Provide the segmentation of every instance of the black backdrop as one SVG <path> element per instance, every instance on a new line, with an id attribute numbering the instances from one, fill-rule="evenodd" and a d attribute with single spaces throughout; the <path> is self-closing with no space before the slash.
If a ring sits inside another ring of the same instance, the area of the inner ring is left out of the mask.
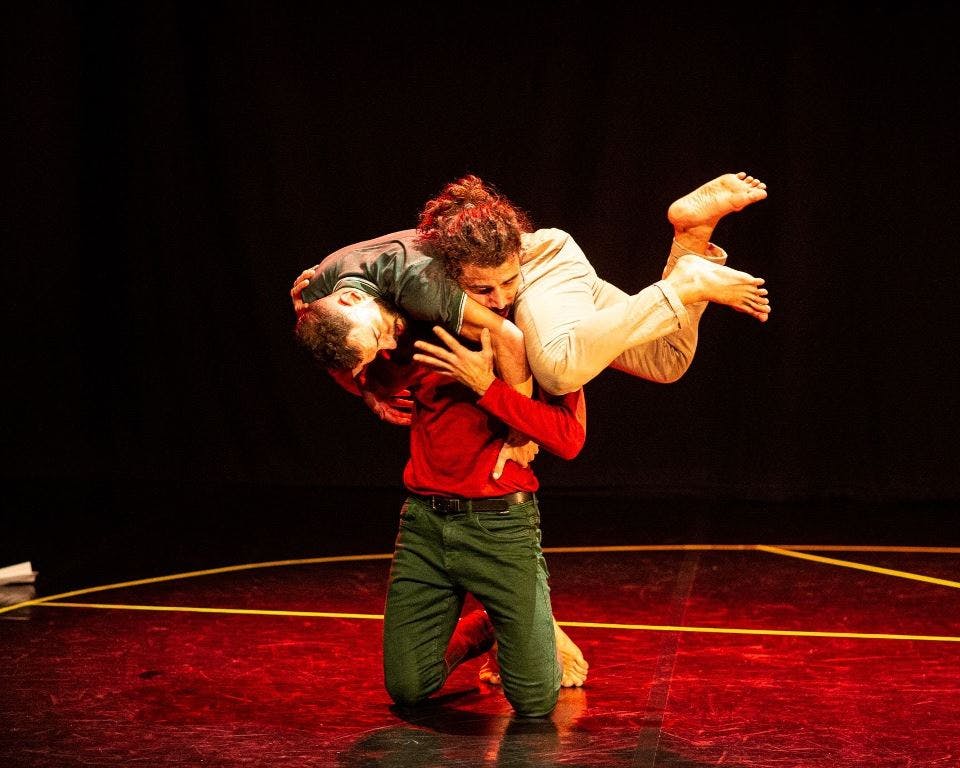
<path id="1" fill-rule="evenodd" d="M 946 3 L 856 11 L 775 4 L 640 6 L 594 2 L 323 7 L 317 3 L 36 2 L 2 7 L 5 345 L 5 473 L 16 488 L 44 489 L 112 484 L 272 487 L 398 487 L 406 449 L 404 430 L 381 424 L 355 400 L 336 388 L 292 343 L 288 286 L 301 269 L 343 244 L 413 225 L 420 204 L 451 179 L 469 170 L 497 185 L 540 224 L 572 232 L 602 276 L 630 291 L 656 281 L 671 233 L 664 214 L 670 201 L 721 172 L 745 170 L 769 183 L 770 199 L 722 222 L 715 236 L 736 266 L 767 278 L 775 311 L 766 326 L 720 306 L 705 315 L 697 359 L 680 383 L 656 386 L 609 370 L 588 385 L 589 437 L 577 460 L 537 459 L 545 487 L 754 498 L 957 499 L 960 495 L 957 445 L 958 137 L 960 62 Z"/>

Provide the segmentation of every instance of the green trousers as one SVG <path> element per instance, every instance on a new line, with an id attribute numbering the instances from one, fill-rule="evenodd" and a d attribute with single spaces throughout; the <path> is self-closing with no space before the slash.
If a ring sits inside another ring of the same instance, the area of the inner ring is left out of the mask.
<path id="1" fill-rule="evenodd" d="M 551 713 L 557 702 L 561 672 L 557 657 L 546 564 L 540 546 L 539 510 L 536 499 L 510 507 L 505 513 L 483 512 L 438 513 L 420 498 L 412 495 L 404 504 L 392 563 L 384 618 L 384 669 L 387 692 L 398 705 L 415 705 L 441 687 L 450 671 L 445 661 L 445 650 L 456 626 L 468 591 L 486 608 L 495 630 L 501 678 L 505 696 L 519 715 L 542 716 Z"/>

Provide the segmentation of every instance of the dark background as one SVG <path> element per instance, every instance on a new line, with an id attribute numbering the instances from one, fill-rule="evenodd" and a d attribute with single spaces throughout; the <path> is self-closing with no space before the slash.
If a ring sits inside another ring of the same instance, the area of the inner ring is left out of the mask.
<path id="1" fill-rule="evenodd" d="M 824 519 L 824 525 L 867 532 L 903 522 L 888 538 L 910 539 L 919 518 L 935 509 L 949 532 L 960 491 L 957 433 L 958 139 L 960 60 L 947 3 L 851 9 L 785 4 L 702 5 L 687 3 L 639 8 L 615 2 L 351 5 L 327 9 L 313 3 L 37 2 L 4 5 L 2 13 L 4 322 L 6 507 L 0 564 L 31 558 L 47 571 L 70 570 L 51 552 L 88 552 L 153 568 L 140 549 L 150 540 L 176 566 L 209 560 L 202 547 L 228 545 L 222 560 L 317 553 L 352 530 L 377 531 L 364 545 L 390 547 L 406 449 L 405 431 L 382 423 L 335 385 L 294 344 L 288 291 L 295 275 L 341 245 L 414 225 L 420 205 L 448 181 L 470 171 L 495 184 L 542 225 L 570 231 L 603 277 L 631 292 L 657 280 L 672 233 L 664 215 L 670 202 L 720 173 L 745 170 L 769 183 L 769 199 L 721 222 L 714 239 L 731 253 L 731 265 L 766 278 L 775 311 L 766 325 L 719 306 L 704 316 L 697 359 L 682 381 L 664 387 L 607 371 L 588 385 L 588 445 L 572 463 L 541 455 L 537 463 L 546 494 L 572 503 L 617 544 L 619 525 L 664 500 L 685 500 L 673 520 L 712 509 L 748 509 L 753 523 L 729 535 L 751 540 L 782 533 L 771 520 Z M 800 522 L 787 528 L 799 540 L 815 538 Z"/>

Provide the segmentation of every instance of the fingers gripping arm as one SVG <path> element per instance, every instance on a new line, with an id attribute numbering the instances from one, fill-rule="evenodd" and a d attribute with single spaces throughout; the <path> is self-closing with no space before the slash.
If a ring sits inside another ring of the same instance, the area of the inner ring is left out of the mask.
<path id="1" fill-rule="evenodd" d="M 290 291 L 291 299 L 294 311 L 298 316 L 308 309 L 309 304 L 302 299 L 301 294 L 309 284 L 316 274 L 316 267 L 305 269 L 295 280 Z"/>
<path id="2" fill-rule="evenodd" d="M 473 341 L 480 341 L 482 329 L 486 328 L 490 333 L 491 343 L 500 377 L 508 384 L 526 396 L 532 395 L 533 387 L 533 379 L 526 357 L 523 334 L 517 326 L 467 296 L 460 332 L 464 337 Z"/>

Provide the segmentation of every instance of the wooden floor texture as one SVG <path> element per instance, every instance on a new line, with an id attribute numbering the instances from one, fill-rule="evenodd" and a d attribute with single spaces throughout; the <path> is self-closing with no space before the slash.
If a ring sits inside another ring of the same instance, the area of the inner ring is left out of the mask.
<path id="1" fill-rule="evenodd" d="M 824 544 L 678 543 L 547 548 L 555 615 L 591 663 L 585 687 L 563 690 L 554 716 L 543 720 L 515 719 L 500 689 L 477 681 L 478 659 L 461 666 L 431 703 L 410 713 L 394 709 L 383 688 L 380 643 L 389 551 L 225 565 L 188 573 L 157 573 L 154 577 L 36 596 L 6 588 L 0 613 L 0 763 L 4 768 L 94 766 L 596 766 L 802 768 L 960 767 L 960 547 L 855 544 L 848 541 L 834 547 Z"/>

